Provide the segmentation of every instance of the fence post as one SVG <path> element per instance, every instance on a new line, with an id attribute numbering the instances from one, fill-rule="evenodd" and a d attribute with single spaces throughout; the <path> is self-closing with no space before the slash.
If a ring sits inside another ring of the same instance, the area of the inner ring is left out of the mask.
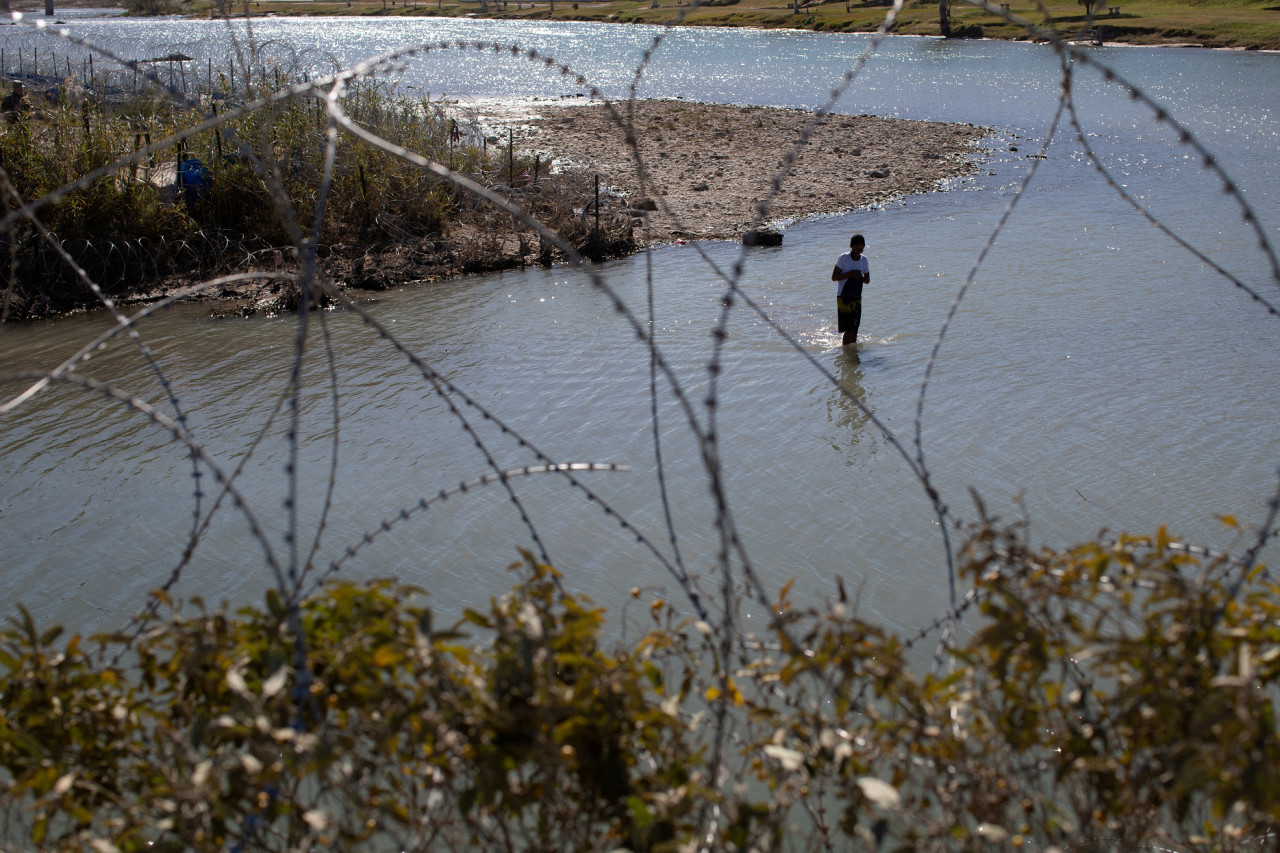
<path id="1" fill-rule="evenodd" d="M 215 124 L 214 128 L 215 132 L 215 136 L 217 157 L 217 161 L 220 165 L 223 159 L 222 148 L 222 139 L 219 124 Z M 213 117 L 217 119 L 217 113 L 216 104 L 211 104 Z"/>
<path id="2" fill-rule="evenodd" d="M 598 173 L 595 177 L 595 223 L 596 239 L 599 239 L 600 233 L 600 202 L 599 187 L 600 181 Z"/>

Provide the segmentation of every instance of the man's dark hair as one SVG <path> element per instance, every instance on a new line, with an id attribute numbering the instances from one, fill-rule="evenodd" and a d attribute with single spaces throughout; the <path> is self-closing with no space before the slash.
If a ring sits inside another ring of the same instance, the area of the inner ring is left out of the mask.
<path id="1" fill-rule="evenodd" d="M 865 240 L 862 234 L 856 234 L 851 237 L 850 242 L 850 248 L 852 248 L 857 244 L 861 244 L 865 246 Z"/>

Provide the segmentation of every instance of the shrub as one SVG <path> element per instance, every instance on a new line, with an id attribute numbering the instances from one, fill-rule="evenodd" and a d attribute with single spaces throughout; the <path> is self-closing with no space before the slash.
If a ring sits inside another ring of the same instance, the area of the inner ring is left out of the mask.
<path id="1" fill-rule="evenodd" d="M 1262 838 L 1280 817 L 1280 782 L 1274 701 L 1280 666 L 1279 591 L 1262 569 L 1191 554 L 1160 534 L 1055 551 L 1029 550 L 1017 529 L 986 524 L 969 540 L 964 570 L 983 618 L 966 640 L 948 649 L 948 671 L 924 675 L 908 663 L 914 643 L 859 618 L 842 589 L 830 604 L 800 608 L 782 590 L 768 636 L 740 638 L 726 666 L 715 626 L 680 619 L 666 602 L 652 602 L 653 630 L 633 646 L 606 653 L 601 644 L 603 613 L 563 589 L 554 570 L 525 557 L 514 592 L 442 625 L 415 589 L 391 582 L 334 585 L 293 608 L 269 592 L 265 608 L 189 615 L 158 593 L 171 615 L 146 619 L 135 634 L 71 640 L 55 651 L 58 630 L 40 631 L 26 614 L 3 634 L 0 751 L 8 841 L 23 837 L 41 849 L 299 849 L 308 846 L 531 850 L 676 850 L 707 841 L 716 849 L 846 849 L 854 841 L 892 849 L 983 849 L 1003 840 L 1018 846 L 1237 848 Z"/>

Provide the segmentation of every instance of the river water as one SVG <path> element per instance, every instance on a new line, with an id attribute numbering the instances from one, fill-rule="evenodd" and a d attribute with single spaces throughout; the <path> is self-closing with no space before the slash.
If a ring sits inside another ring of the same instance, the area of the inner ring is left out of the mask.
<path id="1" fill-rule="evenodd" d="M 732 515 L 755 573 L 773 591 L 794 578 L 794 594 L 812 600 L 831 594 L 835 575 L 859 591 L 862 611 L 907 630 L 942 615 L 950 597 L 943 537 L 930 505 L 896 444 L 912 455 L 920 387 L 938 334 L 971 270 L 977 270 L 943 341 L 924 401 L 920 431 L 927 467 L 955 519 L 975 519 L 971 488 L 1001 517 L 1027 519 L 1034 543 L 1064 546 L 1109 530 L 1151 534 L 1160 524 L 1198 544 L 1227 548 L 1243 541 L 1218 516 L 1260 524 L 1277 481 L 1278 321 L 1213 266 L 1280 304 L 1273 263 L 1222 182 L 1146 103 L 1078 61 L 1072 87 L 1083 135 L 1113 185 L 1066 123 L 1039 160 L 1063 84 L 1057 55 L 1041 44 L 887 38 L 834 108 L 841 112 L 969 122 L 993 128 L 977 173 L 942 192 L 786 226 L 784 246 L 746 253 L 732 243 L 668 246 L 596 268 L 603 282 L 645 324 L 652 287 L 654 337 L 701 421 L 723 282 L 717 273 L 744 257 L 743 290 L 782 331 L 738 303 L 730 314 L 717 396 L 716 433 Z M 351 578 L 394 575 L 428 589 L 446 612 L 504 592 L 519 548 L 545 549 L 571 586 L 620 614 L 635 586 L 681 598 L 662 560 L 674 562 L 655 465 L 649 358 L 627 321 L 584 272 L 556 266 L 389 291 L 368 309 L 412 353 L 556 462 L 616 462 L 632 471 L 580 474 L 599 501 L 553 475 L 514 481 L 522 512 L 499 485 L 470 490 L 391 526 L 341 566 Z M 0 420 L 0 538 L 8 596 L 43 618 L 92 629 L 118 626 L 177 566 L 197 508 L 187 452 L 147 419 L 82 388 L 55 387 Z M 297 538 L 322 567 L 421 499 L 492 468 L 535 464 L 537 457 L 469 408 L 470 433 L 417 369 L 354 313 L 317 316 L 336 358 L 329 376 L 317 325 L 303 372 Z M 1234 178 L 1272 246 L 1280 242 L 1280 55 L 1106 46 L 1088 51 L 1166 109 Z M 211 321 L 198 309 L 174 308 L 140 326 L 203 447 L 229 471 L 243 460 L 289 380 L 298 322 L 288 317 Z M 667 33 L 637 87 L 641 96 L 809 108 L 822 104 L 871 39 L 804 32 L 686 28 Z M 262 20 L 252 37 L 289 46 L 287 61 L 319 71 L 408 44 L 463 40 L 516 44 L 565 61 L 609 98 L 626 98 L 642 54 L 662 31 L 651 27 L 451 20 Z M 516 96 L 573 101 L 583 86 L 511 55 L 436 49 L 407 61 L 395 80 L 407 91 L 477 103 Z M 681 560 L 709 593 L 717 590 L 715 510 L 697 444 L 669 385 L 658 383 L 659 436 Z M 178 594 L 241 602 L 256 600 L 274 576 L 241 513 L 223 507 L 175 587 Z M 68 19 L 74 32 L 133 56 L 178 48 L 204 62 L 225 57 L 231 36 L 218 22 Z M 279 420 L 251 454 L 237 483 L 278 562 L 287 570 L 288 443 Z M 110 323 L 104 316 L 0 327 L 0 373 L 51 368 Z M 864 232 L 873 273 L 856 357 L 837 347 L 829 270 L 853 231 Z M 133 346 L 116 342 L 79 370 L 173 411 Z M 1212 262 L 1193 256 L 1120 197 L 1117 185 Z M 994 244 L 995 229 L 1031 166 L 1039 168 Z M 6 54 L 47 36 L 7 27 Z M 862 411 L 827 380 L 829 374 L 865 405 Z M 326 491 L 336 434 L 337 486 Z"/>

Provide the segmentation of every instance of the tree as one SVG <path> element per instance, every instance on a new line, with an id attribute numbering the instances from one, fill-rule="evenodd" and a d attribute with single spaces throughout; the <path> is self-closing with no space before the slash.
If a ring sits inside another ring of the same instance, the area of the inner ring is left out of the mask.
<path id="1" fill-rule="evenodd" d="M 1096 9 L 1102 8 L 1106 0 L 1078 0 L 1078 3 L 1084 7 L 1086 16 L 1085 22 L 1082 28 L 1082 33 L 1087 33 L 1093 30 L 1093 19 Z"/>

